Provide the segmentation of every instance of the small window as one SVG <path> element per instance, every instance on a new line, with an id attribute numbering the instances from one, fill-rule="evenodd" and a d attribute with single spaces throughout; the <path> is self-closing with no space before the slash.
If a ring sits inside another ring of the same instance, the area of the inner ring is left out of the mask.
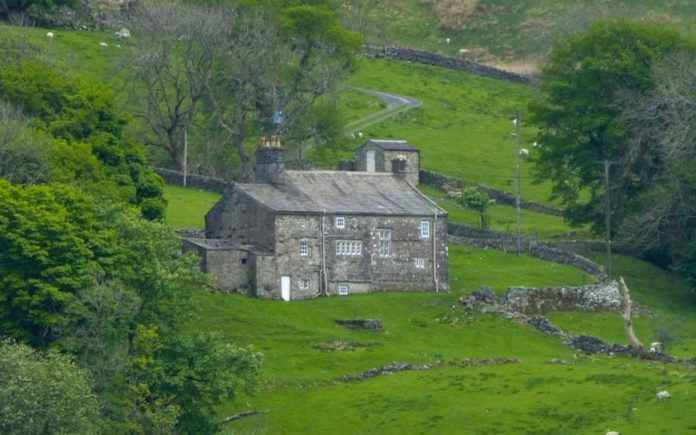
<path id="1" fill-rule="evenodd" d="M 415 258 L 414 263 L 415 261 L 415 267 L 417 268 L 424 269 L 425 267 L 425 259 L 423 258 Z"/>
<path id="2" fill-rule="evenodd" d="M 384 257 L 388 257 L 390 254 L 391 230 L 381 229 L 377 229 L 379 245 L 378 244 L 379 252 L 379 256 Z"/>
<path id="3" fill-rule="evenodd" d="M 349 286 L 347 285 L 339 285 L 338 287 L 338 291 L 339 295 L 348 295 L 349 291 Z"/>
<path id="4" fill-rule="evenodd" d="M 301 279 L 300 282 L 299 286 L 300 290 L 308 290 L 310 285 L 310 280 L 308 279 Z"/>
<path id="5" fill-rule="evenodd" d="M 345 217 L 336 217 L 335 220 L 335 227 L 338 229 L 344 229 L 345 227 Z"/>
<path id="6" fill-rule="evenodd" d="M 309 255 L 309 241 L 307 240 L 301 240 L 300 243 L 299 247 L 300 253 L 301 256 L 305 256 Z"/>
<path id="7" fill-rule="evenodd" d="M 420 224 L 420 229 L 421 237 L 424 238 L 429 238 L 431 233 L 430 228 L 430 221 L 428 220 L 422 220 Z"/>

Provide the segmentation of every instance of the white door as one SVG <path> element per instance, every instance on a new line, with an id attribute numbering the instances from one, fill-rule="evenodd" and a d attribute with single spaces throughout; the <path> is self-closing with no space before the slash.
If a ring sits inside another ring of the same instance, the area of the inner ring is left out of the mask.
<path id="1" fill-rule="evenodd" d="M 291 276 L 282 276 L 281 279 L 281 296 L 284 301 L 290 301 Z"/>
<path id="2" fill-rule="evenodd" d="M 366 154 L 366 162 L 367 172 L 375 172 L 375 150 L 368 150 Z"/>

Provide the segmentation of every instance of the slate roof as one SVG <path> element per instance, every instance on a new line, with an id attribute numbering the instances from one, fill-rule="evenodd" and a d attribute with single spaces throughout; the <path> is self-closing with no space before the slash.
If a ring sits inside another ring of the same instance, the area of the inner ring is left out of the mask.
<path id="1" fill-rule="evenodd" d="M 407 142 L 403 140 L 390 140 L 372 139 L 367 142 L 364 146 L 371 144 L 383 150 L 388 151 L 409 151 L 418 152 L 418 150 L 412 146 Z"/>
<path id="2" fill-rule="evenodd" d="M 403 179 L 390 173 L 376 173 L 337 171 L 285 171 L 285 184 L 277 185 L 255 183 L 234 185 L 236 189 L 248 195 L 272 210 L 295 213 L 330 213 L 417 216 L 444 216 L 446 212 L 434 204 L 415 188 Z"/>

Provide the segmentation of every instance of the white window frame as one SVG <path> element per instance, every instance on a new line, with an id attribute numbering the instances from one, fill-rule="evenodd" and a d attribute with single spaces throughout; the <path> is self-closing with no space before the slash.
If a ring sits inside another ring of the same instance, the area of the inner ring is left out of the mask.
<path id="1" fill-rule="evenodd" d="M 299 241 L 299 251 L 301 256 L 308 256 L 310 248 L 309 247 L 309 241 L 304 239 Z"/>
<path id="2" fill-rule="evenodd" d="M 335 228 L 340 229 L 344 229 L 345 227 L 346 221 L 345 217 L 341 216 L 337 216 L 336 218 L 335 216 Z"/>
<path id="3" fill-rule="evenodd" d="M 362 241 L 356 240 L 336 240 L 336 256 L 358 256 L 362 255 Z"/>
<path id="4" fill-rule="evenodd" d="M 430 238 L 431 236 L 431 221 L 429 220 L 421 220 L 420 225 L 420 234 L 421 238 Z"/>
<path id="5" fill-rule="evenodd" d="M 302 290 L 308 290 L 310 286 L 310 280 L 306 278 L 302 279 L 300 279 L 299 284 L 299 289 Z"/>
<path id="6" fill-rule="evenodd" d="M 390 250 L 391 240 L 391 230 L 387 229 L 377 229 L 378 245 L 378 252 L 380 257 L 389 257 L 391 249 Z"/>
<path id="7" fill-rule="evenodd" d="M 423 258 L 415 258 L 414 260 L 414 264 L 416 268 L 420 269 L 424 269 L 425 267 L 425 259 Z"/>
<path id="8" fill-rule="evenodd" d="M 344 295 L 348 295 L 350 290 L 350 289 L 349 285 L 345 284 L 340 284 L 338 287 L 338 294 L 342 296 Z"/>

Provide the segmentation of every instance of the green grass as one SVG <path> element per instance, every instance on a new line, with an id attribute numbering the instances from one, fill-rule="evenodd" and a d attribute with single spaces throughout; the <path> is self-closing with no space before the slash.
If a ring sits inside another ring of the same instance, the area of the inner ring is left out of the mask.
<path id="1" fill-rule="evenodd" d="M 535 91 L 531 87 L 420 64 L 370 59 L 361 59 L 356 73 L 351 76 L 351 84 L 414 97 L 422 101 L 423 106 L 365 129 L 366 138 L 390 138 L 407 140 L 421 151 L 421 167 L 459 178 L 475 182 L 510 192 L 514 191 L 515 146 L 512 134 L 514 129 L 511 119 L 515 114 L 524 112 Z M 521 164 L 522 198 L 549 203 L 550 186 L 547 182 L 540 185 L 532 183 L 533 167 L 531 162 L 523 160 Z M 534 129 L 523 126 L 521 135 L 522 147 L 527 148 L 533 153 Z M 362 144 L 355 143 L 354 148 Z"/>
<path id="2" fill-rule="evenodd" d="M 683 358 L 696 358 L 696 294 L 685 279 L 675 274 L 634 258 L 616 255 L 612 259 L 614 277 L 623 276 L 631 292 L 631 298 L 644 308 L 640 314 L 634 316 L 634 325 L 636 333 L 643 343 L 647 345 L 654 341 L 664 342 L 670 353 Z M 595 313 L 552 313 L 549 318 L 559 327 L 576 332 L 584 332 L 601 337 L 606 341 L 628 344 L 619 314 Z M 602 265 L 605 260 L 604 256 L 596 254 L 590 257 Z"/>
<path id="3" fill-rule="evenodd" d="M 220 198 L 221 194 L 197 189 L 186 188 L 170 185 L 165 185 L 164 191 L 164 195 L 168 203 L 167 212 L 165 222 L 177 229 L 204 229 L 204 216 Z"/>
<path id="4" fill-rule="evenodd" d="M 639 433 L 658 433 L 664 427 L 675 433 L 687 433 L 696 426 L 696 418 L 690 410 L 696 405 L 696 373 L 679 366 L 643 363 L 632 359 L 576 355 L 559 340 L 492 314 L 468 313 L 457 307 L 456 299 L 480 284 L 501 288 L 523 282 L 538 286 L 564 282 L 575 285 L 579 280 L 554 267 L 535 275 L 540 266 L 536 260 L 490 251 L 450 246 L 450 273 L 454 278 L 469 280 L 469 286 L 456 286 L 448 293 L 395 292 L 325 298 L 289 303 L 207 292 L 196 294 L 197 315 L 195 328 L 221 331 L 230 342 L 252 346 L 264 354 L 265 383 L 258 395 L 244 398 L 239 404 L 223 406 L 221 415 L 229 415 L 252 407 L 265 412 L 233 423 L 228 428 L 236 433 L 600 433 L 608 428 Z M 418 364 L 466 359 L 514 358 L 518 363 L 469 368 L 444 368 L 383 376 L 360 382 L 343 382 L 340 378 L 394 362 Z M 339 326 L 333 321 L 346 318 L 378 318 L 384 320 L 385 332 L 351 330 Z M 338 340 L 359 344 L 349 351 L 326 352 L 316 346 Z M 667 388 L 675 398 L 664 404 L 655 403 L 655 392 Z M 563 360 L 567 364 L 554 364 L 552 360 Z M 501 274 L 497 268 L 509 264 Z"/>
<path id="5" fill-rule="evenodd" d="M 375 29 L 367 39 L 380 43 L 388 42 L 442 52 L 453 56 L 457 55 L 460 48 L 483 49 L 478 57 L 485 60 L 494 57 L 500 59 L 540 58 L 554 37 L 567 30 L 564 21 L 585 21 L 588 17 L 603 18 L 618 18 L 625 17 L 640 20 L 649 20 L 667 23 L 685 30 L 695 31 L 696 10 L 691 0 L 674 0 L 667 2 L 648 0 L 625 0 L 618 2 L 598 0 L 583 0 L 579 1 L 565 0 L 480 0 L 483 7 L 459 28 L 452 30 L 442 29 L 432 9 L 419 0 L 385 0 L 377 3 L 372 13 Z M 445 42 L 446 38 L 452 39 L 448 46 Z"/>
<path id="6" fill-rule="evenodd" d="M 9 39 L 14 38 L 39 48 L 50 59 L 63 62 L 67 68 L 72 69 L 95 83 L 104 83 L 110 86 L 114 86 L 123 79 L 125 72 L 122 64 L 126 56 L 133 48 L 133 41 L 117 40 L 112 31 L 82 31 L 66 29 L 49 29 L 56 34 L 53 39 L 46 38 L 47 28 L 19 27 L 0 24 L 0 39 Z M 101 47 L 99 42 L 106 42 L 109 47 Z"/>
<path id="7" fill-rule="evenodd" d="M 584 227 L 577 228 L 571 227 L 561 216 L 553 216 L 521 209 L 520 214 L 520 220 L 521 232 L 528 237 L 540 239 L 548 239 L 560 237 L 585 238 L 593 237 Z M 478 213 L 462 207 L 456 198 L 449 197 L 443 192 L 437 189 L 420 184 L 419 190 L 437 202 L 439 206 L 446 210 L 448 214 L 448 221 L 455 223 L 476 226 L 480 226 L 480 218 Z M 508 234 L 514 234 L 516 226 L 516 212 L 514 207 L 492 204 L 489 206 L 490 224 L 490 229 L 496 231 Z"/>

